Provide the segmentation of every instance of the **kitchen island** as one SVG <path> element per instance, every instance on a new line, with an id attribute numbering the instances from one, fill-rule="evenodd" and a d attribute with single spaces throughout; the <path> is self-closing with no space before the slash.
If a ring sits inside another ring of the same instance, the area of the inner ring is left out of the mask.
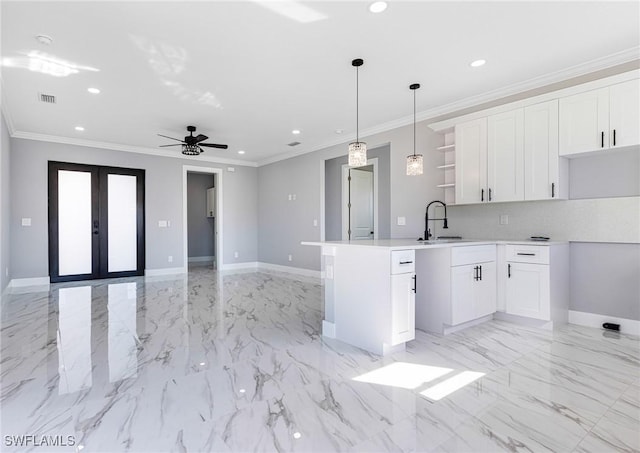
<path id="1" fill-rule="evenodd" d="M 384 355 L 404 349 L 405 343 L 415 338 L 415 329 L 444 334 L 491 319 L 497 311 L 543 322 L 565 322 L 568 303 L 568 242 L 550 242 L 477 240 L 443 240 L 417 241 L 413 239 L 388 239 L 348 241 L 306 242 L 301 244 L 321 247 L 324 262 L 325 312 L 323 335 L 341 340 L 376 354 Z"/>

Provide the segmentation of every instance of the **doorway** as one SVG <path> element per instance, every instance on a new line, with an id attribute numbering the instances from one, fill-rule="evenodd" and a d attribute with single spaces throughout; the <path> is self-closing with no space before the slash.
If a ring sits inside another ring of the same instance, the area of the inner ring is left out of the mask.
<path id="1" fill-rule="evenodd" d="M 49 196 L 49 269 L 51 282 L 59 282 L 144 275 L 145 259 L 144 186 L 145 170 L 56 162 L 50 161 L 48 186 Z"/>
<path id="2" fill-rule="evenodd" d="M 378 161 L 376 157 L 368 160 L 366 166 L 352 168 L 347 165 L 342 165 L 342 240 L 358 240 L 378 238 L 378 186 L 377 179 Z"/>
<path id="3" fill-rule="evenodd" d="M 216 174 L 187 172 L 187 230 L 188 264 L 189 268 L 196 267 L 204 267 L 215 269 L 216 256 L 215 244 L 217 215 L 216 210 Z"/>

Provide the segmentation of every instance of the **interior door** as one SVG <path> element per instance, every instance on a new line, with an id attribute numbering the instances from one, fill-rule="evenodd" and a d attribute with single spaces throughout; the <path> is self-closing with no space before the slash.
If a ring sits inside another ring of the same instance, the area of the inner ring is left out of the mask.
<path id="1" fill-rule="evenodd" d="M 352 239 L 373 239 L 374 233 L 374 220 L 373 173 L 369 171 L 355 169 L 351 169 L 350 173 L 351 179 L 351 213 Z"/>
<path id="2" fill-rule="evenodd" d="M 144 275 L 144 170 L 117 168 L 55 162 L 49 162 L 49 268 L 51 281 L 55 282 Z"/>

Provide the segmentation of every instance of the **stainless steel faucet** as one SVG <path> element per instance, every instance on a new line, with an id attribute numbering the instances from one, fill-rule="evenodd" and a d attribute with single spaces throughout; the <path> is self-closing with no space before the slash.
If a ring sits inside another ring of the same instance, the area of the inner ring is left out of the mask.
<path id="1" fill-rule="evenodd" d="M 425 222 L 424 241 L 429 240 L 429 238 L 433 236 L 430 231 L 428 224 L 429 220 L 437 221 L 438 220 L 443 220 L 443 229 L 448 229 L 447 208 L 445 203 L 437 200 L 436 200 L 429 203 L 426 208 L 425 217 Z M 435 203 L 438 203 L 444 207 L 444 218 L 438 219 L 429 219 L 428 215 L 430 206 Z M 434 228 L 435 230 L 435 223 Z"/>

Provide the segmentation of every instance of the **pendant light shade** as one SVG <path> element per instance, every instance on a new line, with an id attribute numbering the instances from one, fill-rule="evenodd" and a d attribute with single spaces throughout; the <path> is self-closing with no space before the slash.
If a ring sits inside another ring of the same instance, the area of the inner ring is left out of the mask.
<path id="1" fill-rule="evenodd" d="M 363 59 L 354 59 L 352 62 L 352 66 L 356 67 L 356 141 L 349 144 L 348 151 L 348 165 L 351 167 L 359 167 L 367 164 L 367 150 L 366 143 L 359 141 L 359 87 L 358 68 L 363 65 Z"/>
<path id="2" fill-rule="evenodd" d="M 408 156 L 407 157 L 407 167 L 406 174 L 410 176 L 421 175 L 423 174 L 423 154 L 416 154 L 416 90 L 420 88 L 420 84 L 413 84 L 409 87 L 413 92 L 414 107 L 413 136 L 413 154 Z"/>

